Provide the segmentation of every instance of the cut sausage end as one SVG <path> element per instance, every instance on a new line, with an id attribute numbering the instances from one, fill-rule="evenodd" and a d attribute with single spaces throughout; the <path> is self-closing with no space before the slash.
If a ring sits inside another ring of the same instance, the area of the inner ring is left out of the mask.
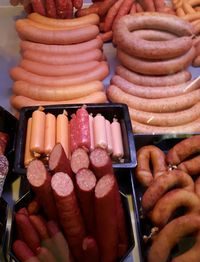
<path id="1" fill-rule="evenodd" d="M 112 190 L 115 185 L 115 179 L 113 175 L 108 175 L 110 174 L 103 176 L 98 182 L 95 189 L 95 197 L 98 198 L 102 198 L 106 195 Z"/>
<path id="2" fill-rule="evenodd" d="M 43 185 L 47 177 L 47 171 L 42 161 L 38 160 L 39 159 L 34 159 L 34 160 L 30 162 L 27 168 L 27 178 L 30 184 L 35 187 L 39 187 Z"/>
<path id="3" fill-rule="evenodd" d="M 95 188 L 96 182 L 96 178 L 92 171 L 88 169 L 81 169 L 81 171 L 80 169 L 76 175 L 76 181 L 79 187 L 80 188 L 85 191 L 90 191 Z"/>
<path id="4" fill-rule="evenodd" d="M 52 188 L 56 193 L 58 195 L 62 197 L 65 197 L 69 195 L 73 192 L 74 188 L 73 183 L 69 175 L 65 173 L 61 172 L 58 172 L 57 174 L 56 172 L 52 178 L 51 183 Z"/>
<path id="5" fill-rule="evenodd" d="M 90 156 L 90 160 L 93 166 L 98 167 L 98 168 L 103 166 L 107 165 L 108 162 L 111 161 L 109 156 L 106 150 L 101 148 L 97 148 L 91 152 Z"/>
<path id="6" fill-rule="evenodd" d="M 80 169 L 84 168 L 88 168 L 89 166 L 89 158 L 87 153 L 84 149 L 80 148 L 78 148 L 72 153 L 71 160 L 71 167 L 72 171 L 76 174 Z"/>

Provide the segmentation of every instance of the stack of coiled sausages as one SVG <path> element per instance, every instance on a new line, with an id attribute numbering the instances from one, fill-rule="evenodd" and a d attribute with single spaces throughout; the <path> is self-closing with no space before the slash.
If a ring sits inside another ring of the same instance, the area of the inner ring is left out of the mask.
<path id="1" fill-rule="evenodd" d="M 143 214 L 154 227 L 157 227 L 158 233 L 152 237 L 153 242 L 148 252 L 148 262 L 154 262 L 152 261 L 163 262 L 168 261 L 174 246 L 179 243 L 180 239 L 189 235 L 193 234 L 196 243 L 189 250 L 169 261 L 180 262 L 190 261 L 192 257 L 198 262 L 200 258 L 199 252 L 200 242 L 200 179 L 199 175 L 200 171 L 199 164 L 200 135 L 196 135 L 182 140 L 170 149 L 166 155 L 157 147 L 153 145 L 142 146 L 137 152 L 138 165 L 135 171 L 136 178 L 145 189 L 141 203 Z M 153 168 L 151 170 L 151 164 Z"/>
<path id="2" fill-rule="evenodd" d="M 108 64 L 103 60 L 102 41 L 98 38 L 99 30 L 98 26 L 99 18 L 95 13 L 82 18 L 66 19 L 60 19 L 48 18 L 37 13 L 33 13 L 24 19 L 18 19 L 16 22 L 16 30 L 21 40 L 20 45 L 22 58 L 19 66 L 12 68 L 10 72 L 11 78 L 15 81 L 13 87 L 14 96 L 11 97 L 11 105 L 18 110 L 24 106 L 50 104 L 89 103 L 106 102 L 106 97 L 103 85 L 101 81 L 108 75 L 109 71 Z"/>
<path id="3" fill-rule="evenodd" d="M 191 75 L 186 69 L 192 62 L 195 56 L 195 50 L 192 39 L 193 33 L 193 28 L 191 24 L 173 15 L 157 13 L 140 13 L 133 16 L 127 15 L 120 19 L 116 24 L 114 32 L 114 41 L 117 46 L 117 57 L 122 65 L 118 67 L 116 71 L 117 75 L 113 77 L 107 93 L 109 99 L 113 102 L 119 102 L 126 103 L 129 107 L 132 120 L 133 131 L 137 133 L 160 133 L 198 131 L 200 130 L 199 112 L 199 78 L 191 83 Z"/>

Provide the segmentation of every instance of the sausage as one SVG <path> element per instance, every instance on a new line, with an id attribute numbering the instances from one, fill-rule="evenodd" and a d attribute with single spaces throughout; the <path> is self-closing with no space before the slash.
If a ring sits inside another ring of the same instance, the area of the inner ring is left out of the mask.
<path id="1" fill-rule="evenodd" d="M 144 9 L 142 5 L 138 2 L 136 2 L 136 13 L 144 12 Z"/>
<path id="2" fill-rule="evenodd" d="M 77 119 L 76 114 L 73 114 L 70 121 L 70 150 L 72 154 L 74 150 L 78 148 L 78 136 L 77 123 Z"/>
<path id="3" fill-rule="evenodd" d="M 19 80 L 26 81 L 33 84 L 40 85 L 59 86 L 68 85 L 75 85 L 97 80 L 102 80 L 108 75 L 109 71 L 108 66 L 106 62 L 100 62 L 98 66 L 92 70 L 90 70 L 86 75 L 85 72 L 79 74 L 68 76 L 62 76 L 58 77 L 58 76 L 54 77 L 40 76 L 27 71 L 19 67 L 12 68 L 10 72 L 11 78 L 15 81 Z"/>
<path id="4" fill-rule="evenodd" d="M 183 70 L 174 74 L 163 76 L 152 76 L 142 75 L 135 72 L 131 71 L 127 69 L 121 65 L 118 65 L 116 68 L 116 74 L 120 76 L 130 82 L 138 85 L 155 87 L 156 86 L 169 86 L 176 85 L 184 83 L 188 81 L 192 78 L 191 75 L 191 73 L 189 71 Z"/>
<path id="5" fill-rule="evenodd" d="M 165 4 L 164 0 L 153 0 L 156 12 L 157 10 L 158 12 L 163 10 L 165 6 Z"/>
<path id="6" fill-rule="evenodd" d="M 185 53 L 175 58 L 170 59 L 162 61 L 160 60 L 155 61 L 151 60 L 147 60 L 134 57 L 131 56 L 126 53 L 120 49 L 117 49 L 117 56 L 119 60 L 122 64 L 123 65 L 129 69 L 138 73 L 146 75 L 162 75 L 173 74 L 185 69 L 191 64 L 195 56 L 195 51 L 194 47 L 192 47 Z"/>
<path id="7" fill-rule="evenodd" d="M 21 39 L 44 44 L 75 44 L 79 43 L 93 39 L 98 35 L 99 31 L 98 27 L 95 25 L 86 25 L 86 26 L 75 29 L 71 29 L 67 30 L 63 29 L 58 30 L 50 29 L 46 29 L 39 27 L 37 27 L 30 23 L 28 19 L 18 19 L 16 22 L 16 29 Z"/>
<path id="8" fill-rule="evenodd" d="M 69 159 L 68 159 L 64 150 L 61 144 L 59 143 L 57 143 L 52 150 L 50 154 L 48 163 L 50 171 L 54 174 L 58 172 L 62 172 L 67 173 L 71 178 L 72 176 L 72 172 Z"/>
<path id="9" fill-rule="evenodd" d="M 91 170 L 83 168 L 77 172 L 76 177 L 77 193 L 83 217 L 88 234 L 94 236 L 95 234 L 95 226 L 94 205 L 94 192 L 97 180 L 94 174 Z"/>
<path id="10" fill-rule="evenodd" d="M 111 84 L 115 85 L 125 92 L 132 95 L 138 96 L 144 98 L 162 98 L 176 96 L 191 92 L 192 91 L 198 89 L 200 85 L 200 79 L 195 79 L 198 81 L 189 81 L 183 84 L 180 84 L 171 86 L 167 86 L 167 88 L 164 87 L 166 86 L 155 86 L 157 87 L 145 86 L 137 85 L 130 82 L 117 75 L 114 75 L 111 80 Z"/>
<path id="11" fill-rule="evenodd" d="M 198 197 L 200 197 L 200 177 L 196 177 L 198 178 L 195 180 L 195 189 L 194 189 L 196 194 L 197 194 Z"/>
<path id="12" fill-rule="evenodd" d="M 106 130 L 107 144 L 107 152 L 110 154 L 114 153 L 113 152 L 113 143 L 112 138 L 111 125 L 110 121 L 106 119 L 105 122 L 106 126 Z"/>
<path id="13" fill-rule="evenodd" d="M 54 115 L 50 113 L 48 113 L 46 114 L 45 127 L 44 144 L 44 153 L 47 155 L 49 155 L 55 145 L 56 133 L 56 119 Z"/>
<path id="14" fill-rule="evenodd" d="M 177 168 L 184 171 L 185 172 L 192 176 L 194 175 L 198 175 L 200 171 L 200 166 L 199 164 L 200 156 L 196 156 L 189 160 L 184 161 L 179 164 Z"/>
<path id="15" fill-rule="evenodd" d="M 90 149 L 90 136 L 89 119 L 89 115 L 85 107 L 84 106 L 80 108 L 79 108 L 76 113 L 77 135 L 77 140 L 78 138 L 77 144 L 78 142 L 78 147 L 84 148 L 87 151 L 91 150 Z"/>
<path id="16" fill-rule="evenodd" d="M 0 131 L 0 155 L 3 154 L 5 154 L 7 144 L 8 144 L 9 139 L 9 135 L 7 133 L 3 132 Z"/>
<path id="17" fill-rule="evenodd" d="M 34 253 L 36 253 L 38 248 L 40 245 L 40 240 L 39 236 L 37 232 L 31 223 L 29 217 L 26 215 L 18 213 L 16 213 L 15 216 L 15 220 L 17 229 L 20 231 L 20 235 L 21 234 L 24 241 L 32 251 Z"/>
<path id="18" fill-rule="evenodd" d="M 198 101 L 198 103 L 191 107 L 191 108 L 176 112 L 168 113 L 154 113 L 137 110 L 129 107 L 129 113 L 133 123 L 138 122 L 145 125 L 147 130 L 148 125 L 149 126 L 153 126 L 164 127 L 165 129 L 160 129 L 165 131 L 166 127 L 174 127 L 172 128 L 170 129 L 176 131 L 175 130 L 176 126 L 183 125 L 190 123 L 193 121 L 197 120 L 199 118 L 200 110 L 200 104 Z M 144 129 L 143 125 L 141 130 Z M 137 130 L 136 126 L 134 129 Z"/>
<path id="19" fill-rule="evenodd" d="M 27 178 L 30 184 L 32 189 L 37 197 L 38 200 L 40 204 L 43 208 L 46 215 L 48 219 L 53 219 L 57 222 L 57 214 L 55 202 L 53 198 L 53 196 L 51 186 L 51 176 L 47 171 L 42 161 L 40 160 L 34 159 L 36 160 L 31 161 L 27 168 Z"/>
<path id="20" fill-rule="evenodd" d="M 28 212 L 29 215 L 36 214 L 38 213 L 40 209 L 40 205 L 38 200 L 35 198 L 28 204 L 27 208 Z"/>
<path id="21" fill-rule="evenodd" d="M 37 43 L 29 41 L 23 40 L 20 41 L 20 48 L 22 52 L 22 53 L 26 50 L 38 51 L 49 54 L 63 54 L 67 55 L 68 54 L 72 54 L 77 53 L 75 54 L 82 53 L 88 51 L 92 49 L 101 49 L 103 45 L 103 43 L 99 37 L 88 41 L 76 44 L 61 45 L 51 44 L 52 45 Z"/>
<path id="22" fill-rule="evenodd" d="M 105 149 L 101 148 L 96 148 L 90 153 L 89 157 L 90 161 L 90 164 L 95 175 L 98 179 L 107 174 L 113 174 L 112 162 L 110 157 Z"/>
<path id="23" fill-rule="evenodd" d="M 67 157 L 68 159 L 69 157 L 69 128 L 67 112 L 64 110 L 62 114 L 58 114 L 56 120 L 56 143 L 60 143 L 62 146 L 64 150 Z"/>
<path id="24" fill-rule="evenodd" d="M 9 171 L 9 162 L 6 156 L 4 155 L 0 155 L 0 197 L 2 194 L 3 188 L 7 175 Z"/>
<path id="25" fill-rule="evenodd" d="M 167 165 L 165 161 L 165 153 L 159 148 L 153 145 L 148 145 L 140 148 L 137 152 L 137 166 L 135 170 L 135 175 L 138 181 L 145 187 L 149 187 L 153 181 L 153 180 L 167 171 Z M 152 166 L 152 171 L 151 169 Z"/>
<path id="26" fill-rule="evenodd" d="M 192 65 L 195 67 L 200 67 L 200 55 L 199 55 L 193 60 Z"/>
<path id="27" fill-rule="evenodd" d="M 71 179 L 66 173 L 58 172 L 52 177 L 51 184 L 53 191 L 54 196 L 56 203 L 60 223 L 61 223 L 64 234 L 67 239 L 70 249 L 76 260 L 82 259 L 83 255 L 82 246 L 82 242 L 86 234 L 85 229 L 75 193 L 75 190 Z"/>
<path id="28" fill-rule="evenodd" d="M 74 173 L 77 174 L 77 172 L 83 168 L 89 168 L 89 157 L 86 151 L 82 148 L 78 148 L 76 149 L 72 152 L 71 159 L 71 168 Z"/>
<path id="29" fill-rule="evenodd" d="M 44 111 L 43 113 L 43 108 L 39 108 L 38 110 L 33 111 L 32 116 L 31 134 L 30 141 L 30 150 L 34 156 L 35 157 L 37 157 L 44 153 L 44 148 L 45 132 L 45 128 L 46 116 Z"/>
<path id="30" fill-rule="evenodd" d="M 11 105 L 16 109 L 18 110 L 22 108 L 23 107 L 27 106 L 46 105 L 62 104 L 66 104 L 89 103 L 105 103 L 107 100 L 107 98 L 104 92 L 102 91 L 96 91 L 98 92 L 94 92 L 89 95 L 74 99 L 57 101 L 53 101 L 37 100 L 32 99 L 25 96 L 18 95 L 16 96 L 11 96 L 10 101 Z"/>
<path id="31" fill-rule="evenodd" d="M 57 18 L 56 7 L 54 0 L 46 0 L 46 16 L 49 17 L 53 18 Z M 36 14 L 37 16 L 37 13 L 33 13 Z M 39 15 L 40 17 L 40 14 Z"/>
<path id="32" fill-rule="evenodd" d="M 71 19 L 73 15 L 73 11 L 72 0 L 65 1 L 61 0 L 55 0 L 56 6 L 57 16 L 62 19 Z"/>
<path id="33" fill-rule="evenodd" d="M 45 8 L 43 0 L 32 0 L 31 2 L 34 12 L 39 13 L 41 15 L 45 16 L 46 14 Z"/>
<path id="34" fill-rule="evenodd" d="M 80 98 L 84 96 L 89 95 L 97 91 L 103 91 L 103 83 L 99 81 L 93 81 L 86 83 L 74 85 L 66 86 L 67 85 L 61 86 L 45 86 L 33 84 L 28 82 L 19 80 L 19 81 L 14 82 L 13 89 L 13 93 L 17 95 L 23 95 L 32 99 L 40 100 L 53 101 L 67 100 Z"/>
<path id="35" fill-rule="evenodd" d="M 113 159 L 117 159 L 119 160 L 123 158 L 124 154 L 123 144 L 121 128 L 120 123 L 116 120 L 118 119 L 114 119 L 112 123 L 111 124 L 111 130 L 113 145 L 113 151 L 112 155 Z"/>
<path id="36" fill-rule="evenodd" d="M 39 260 L 32 251 L 29 247 L 24 241 L 20 240 L 15 240 L 12 246 L 12 249 L 14 253 L 17 258 L 18 259 L 22 262 L 27 262 L 25 261 L 32 262 L 39 262 Z"/>
<path id="37" fill-rule="evenodd" d="M 115 179 L 113 175 L 105 175 L 99 179 L 95 188 L 95 206 L 96 226 L 96 230 L 97 242 L 99 247 L 99 251 L 101 255 L 101 261 L 116 261 L 117 257 L 118 238 L 118 234 L 117 221 L 112 217 L 116 217 L 115 200 Z"/>
<path id="38" fill-rule="evenodd" d="M 130 11 L 129 14 L 131 14 L 131 15 L 136 13 L 137 12 L 136 5 L 137 4 L 134 0 Z"/>
<path id="39" fill-rule="evenodd" d="M 69 65 L 74 64 L 85 63 L 91 61 L 101 61 L 102 57 L 102 51 L 99 49 L 92 49 L 83 53 L 65 55 L 63 54 L 54 54 L 53 56 L 49 56 L 49 54 L 44 53 L 40 51 L 36 51 L 26 50 L 22 53 L 23 60 L 24 59 L 37 62 L 39 63 L 57 66 L 58 65 Z"/>
<path id="40" fill-rule="evenodd" d="M 164 227 L 159 233 L 153 242 L 153 243 L 148 253 L 148 260 L 149 262 L 158 261 L 166 262 L 170 253 L 171 249 L 179 242 L 182 237 L 195 232 L 198 232 L 200 228 L 200 218 L 198 215 L 192 214 L 183 216 L 173 220 Z M 168 239 L 171 241 L 166 241 L 166 239 Z M 178 260 L 178 255 L 177 258 Z"/>
<path id="41" fill-rule="evenodd" d="M 105 42 L 112 40 L 113 35 L 113 31 L 111 30 L 109 31 L 104 33 L 100 33 L 99 36 L 102 41 Z"/>
<path id="42" fill-rule="evenodd" d="M 173 15 L 166 14 L 162 13 L 150 12 L 146 12 L 142 13 L 136 14 L 134 16 L 128 15 L 122 18 L 116 25 L 114 32 L 114 38 L 117 45 L 122 49 L 131 55 L 142 58 L 149 59 L 160 59 L 162 56 L 162 59 L 168 59 L 176 57 L 182 55 L 190 49 L 192 45 L 192 40 L 190 36 L 193 34 L 193 26 L 189 23 Z M 150 41 L 143 39 L 139 39 L 132 37 L 131 33 L 128 28 L 131 26 L 131 31 L 142 29 L 148 29 L 148 28 L 161 30 L 176 34 L 176 35 L 180 36 L 174 39 L 163 41 Z"/>
<path id="43" fill-rule="evenodd" d="M 158 41 L 160 40 L 164 41 L 165 40 L 169 40 L 177 38 L 178 37 L 174 34 L 169 32 L 159 30 L 147 29 L 146 29 L 137 30 L 132 32 L 132 36 L 146 40 L 149 40 L 154 41 L 154 40 Z"/>
<path id="44" fill-rule="evenodd" d="M 42 262 L 47 262 L 45 261 L 52 262 L 56 262 L 56 259 L 53 255 L 50 250 L 45 247 L 41 247 L 43 246 L 39 247 L 37 251 L 39 260 Z"/>
<path id="45" fill-rule="evenodd" d="M 90 136 L 90 151 L 94 150 L 94 137 L 93 122 L 93 116 L 91 115 L 89 115 L 89 122 Z"/>
<path id="46" fill-rule="evenodd" d="M 104 116 L 100 115 L 102 114 L 98 114 L 93 118 L 93 122 L 94 138 L 94 144 L 95 148 L 98 147 L 102 148 L 107 149 L 107 143 L 106 128 L 106 124 Z"/>
<path id="47" fill-rule="evenodd" d="M 200 128 L 200 118 L 197 118 L 197 119 L 185 124 L 181 125 L 168 127 L 169 126 L 156 126 L 146 125 L 141 123 L 134 120 L 131 120 L 133 132 L 135 133 L 154 134 L 164 134 L 175 133 L 173 134 L 181 133 L 183 134 L 188 133 L 192 133 L 199 132 Z"/>
<path id="48" fill-rule="evenodd" d="M 157 202 L 166 192 L 175 187 L 177 188 L 178 187 L 183 188 L 188 191 L 193 192 L 194 190 L 194 183 L 191 177 L 186 173 L 182 171 L 178 170 L 170 170 L 172 171 L 167 171 L 152 182 L 151 184 L 145 192 L 142 198 L 142 208 L 145 215 L 148 212 L 154 207 Z"/>
<path id="49" fill-rule="evenodd" d="M 154 1 L 152 0 L 140 0 L 138 1 L 142 7 L 144 11 L 149 11 L 154 12 L 155 10 Z"/>
<path id="50" fill-rule="evenodd" d="M 32 117 L 30 117 L 27 122 L 26 140 L 25 145 L 24 161 L 24 166 L 26 167 L 34 158 L 34 157 L 31 152 L 30 149 L 30 145 L 31 131 L 32 121 Z"/>
<path id="51" fill-rule="evenodd" d="M 98 248 L 96 241 L 93 237 L 92 237 L 89 236 L 84 238 L 82 246 L 84 254 L 84 261 L 91 262 L 99 262 L 100 260 L 100 256 Z"/>
<path id="52" fill-rule="evenodd" d="M 183 189 L 175 189 L 167 193 L 159 199 L 153 209 L 150 213 L 149 216 L 154 225 L 160 228 L 162 228 L 169 222 L 170 218 L 173 218 L 173 216 L 176 210 L 181 207 L 185 207 L 188 214 L 189 213 L 194 213 L 194 212 L 198 213 L 200 209 L 200 200 L 194 192 L 190 192 Z"/>
<path id="53" fill-rule="evenodd" d="M 124 103 L 128 105 L 129 107 L 140 110 L 148 112 L 158 112 L 163 113 L 170 112 L 174 112 L 186 109 L 192 106 L 198 102 L 199 102 L 199 98 L 198 97 L 200 92 L 199 89 L 190 92 L 176 97 L 163 98 L 153 99 L 148 99 L 142 98 L 128 94 L 126 93 L 116 86 L 112 85 L 111 84 L 108 88 L 107 93 L 108 98 L 113 102 Z"/>
<path id="54" fill-rule="evenodd" d="M 46 222 L 42 216 L 38 215 L 29 215 L 29 218 L 33 226 L 37 232 L 41 240 L 45 240 L 49 238 L 51 236 L 49 236 L 47 227 Z"/>
<path id="55" fill-rule="evenodd" d="M 88 72 L 99 65 L 99 62 L 97 61 L 90 61 L 78 64 L 57 65 L 47 64 L 33 61 L 25 59 L 22 59 L 19 65 L 24 69 L 32 73 L 44 76 L 61 76 L 74 75 L 85 72 L 85 73 Z"/>
<path id="56" fill-rule="evenodd" d="M 173 165 L 177 165 L 184 161 L 186 159 L 194 154 L 199 152 L 200 150 L 200 135 L 194 135 L 182 140 L 182 141 L 179 142 L 169 150 L 166 156 L 166 160 L 168 164 Z"/>

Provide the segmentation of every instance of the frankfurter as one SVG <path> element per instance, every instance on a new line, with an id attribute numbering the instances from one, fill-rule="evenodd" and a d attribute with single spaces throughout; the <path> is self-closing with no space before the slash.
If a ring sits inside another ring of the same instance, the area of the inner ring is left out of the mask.
<path id="1" fill-rule="evenodd" d="M 183 84 L 180 84 L 172 86 L 167 86 L 167 89 L 163 86 L 158 86 L 154 87 L 148 86 L 142 86 L 134 84 L 128 81 L 117 75 L 114 75 L 111 80 L 111 84 L 115 85 L 125 92 L 129 94 L 145 98 L 161 98 L 177 96 L 183 94 L 190 92 L 199 88 L 200 86 L 200 79 L 197 78 L 197 81 L 189 81 Z"/>
<path id="2" fill-rule="evenodd" d="M 154 240 L 152 245 L 150 248 L 148 255 L 148 261 L 150 262 L 159 261 L 166 262 L 170 253 L 171 250 L 175 244 L 177 244 L 182 237 L 195 232 L 198 232 L 200 228 L 200 216 L 198 215 L 193 214 L 187 215 L 185 215 L 173 220 L 169 223 L 162 229 Z M 170 238 L 170 242 L 165 240 Z M 177 258 L 178 260 L 178 255 Z"/>
<path id="3" fill-rule="evenodd" d="M 76 44 L 61 45 L 51 44 L 52 45 L 38 43 L 29 41 L 23 40 L 20 41 L 20 48 L 22 51 L 22 52 L 26 50 L 39 51 L 44 53 L 53 54 L 71 54 L 76 53 L 76 54 L 88 51 L 92 49 L 101 49 L 103 45 L 103 43 L 99 37 L 96 38 L 85 42 L 84 42 Z"/>
<path id="4" fill-rule="evenodd" d="M 183 70 L 174 74 L 163 76 L 152 76 L 142 75 L 135 72 L 129 70 L 121 65 L 118 65 L 116 68 L 116 74 L 120 76 L 128 81 L 138 85 L 155 87 L 156 86 L 167 86 L 176 85 L 184 83 L 188 81 L 192 78 L 191 75 L 191 73 L 189 71 Z"/>
<path id="5" fill-rule="evenodd" d="M 175 34 L 165 31 L 149 29 L 142 29 L 140 30 L 136 30 L 132 32 L 132 36 L 146 40 L 156 41 L 163 40 L 161 41 L 168 40 L 169 40 L 177 38 L 177 36 Z"/>
<path id="6" fill-rule="evenodd" d="M 57 30 L 46 29 L 34 26 L 30 23 L 28 19 L 18 19 L 16 22 L 16 29 L 18 33 L 20 38 L 24 40 L 28 40 L 34 42 L 38 42 L 44 44 L 74 44 L 79 43 L 93 39 L 98 35 L 99 31 L 98 27 L 95 25 L 86 25 L 86 26 L 75 29 L 71 29 L 67 30 L 63 29 Z"/>
<path id="7" fill-rule="evenodd" d="M 155 178 L 161 175 L 166 171 L 167 171 L 167 165 L 165 161 L 165 153 L 157 147 L 153 145 L 148 145 L 150 146 L 144 146 L 140 148 L 137 152 L 137 166 L 135 172 L 136 179 L 144 186 L 148 188 Z M 152 172 L 151 170 L 151 165 L 153 170 Z"/>
<path id="8" fill-rule="evenodd" d="M 99 16 L 96 14 L 89 14 L 89 15 L 77 18 L 69 19 L 54 19 L 44 16 L 41 15 L 37 13 L 32 13 L 28 15 L 28 18 L 36 22 L 47 25 L 63 28 L 70 27 L 74 27 L 82 25 L 90 25 L 88 24 L 98 25 L 99 23 Z"/>
<path id="9" fill-rule="evenodd" d="M 11 69 L 10 74 L 11 78 L 15 81 L 20 80 L 26 81 L 33 84 L 44 85 L 56 86 L 67 85 L 74 85 L 78 84 L 85 83 L 96 80 L 102 80 L 108 75 L 109 71 L 108 66 L 106 62 L 100 62 L 98 66 L 92 70 L 90 70 L 86 75 L 84 72 L 76 75 L 68 76 L 53 77 L 41 76 L 32 73 L 25 70 L 20 67 L 16 67 Z"/>
<path id="10" fill-rule="evenodd" d="M 70 130 L 69 134 L 70 132 L 70 150 L 72 154 L 74 150 L 78 148 L 78 136 L 77 123 L 76 114 L 73 114 L 71 117 L 69 128 Z"/>
<path id="11" fill-rule="evenodd" d="M 163 228 L 169 221 L 173 216 L 175 211 L 180 207 L 185 207 L 187 213 L 198 213 L 200 209 L 200 200 L 197 195 L 193 192 L 190 192 L 183 189 L 175 189 L 167 193 L 158 200 L 153 209 L 150 213 L 149 216 L 154 225 L 160 228 Z"/>
<path id="12" fill-rule="evenodd" d="M 144 214 L 145 214 L 151 210 L 155 205 L 160 198 L 168 191 L 175 187 L 182 188 L 183 188 L 188 191 L 193 192 L 194 190 L 194 183 L 191 177 L 186 173 L 182 171 L 178 170 L 170 170 L 172 171 L 167 171 L 152 182 L 145 192 L 142 198 L 142 207 Z"/>
<path id="13" fill-rule="evenodd" d="M 25 106 L 45 105 L 64 104 L 68 104 L 87 103 L 105 103 L 107 100 L 105 93 L 101 91 L 97 91 L 99 92 L 90 93 L 92 94 L 75 99 L 58 101 L 50 101 L 34 100 L 24 96 L 11 96 L 10 101 L 11 105 L 16 109 L 18 110 Z"/>
<path id="14" fill-rule="evenodd" d="M 111 124 L 111 130 L 112 138 L 113 150 L 112 155 L 113 159 L 115 159 L 119 160 L 123 159 L 124 155 L 124 150 L 123 146 L 122 133 L 120 123 L 116 120 L 118 119 L 113 119 L 112 123 Z"/>
<path id="15" fill-rule="evenodd" d="M 48 156 L 52 150 L 55 145 L 56 139 L 56 119 L 54 115 L 50 113 L 48 113 L 46 114 L 45 125 L 44 143 L 44 153 Z"/>
<path id="16" fill-rule="evenodd" d="M 122 64 L 123 65 L 129 69 L 138 73 L 146 75 L 164 75 L 173 74 L 185 69 L 191 64 L 195 56 L 195 48 L 191 47 L 187 52 L 177 57 L 167 60 L 162 61 L 160 60 L 149 60 L 141 59 L 131 56 L 120 49 L 117 49 L 117 56 L 119 60 Z"/>
<path id="17" fill-rule="evenodd" d="M 106 124 L 104 116 L 100 115 L 102 114 L 98 114 L 93 118 L 93 122 L 94 140 L 94 144 L 95 148 L 98 147 L 102 148 L 107 149 L 107 143 L 106 128 Z"/>

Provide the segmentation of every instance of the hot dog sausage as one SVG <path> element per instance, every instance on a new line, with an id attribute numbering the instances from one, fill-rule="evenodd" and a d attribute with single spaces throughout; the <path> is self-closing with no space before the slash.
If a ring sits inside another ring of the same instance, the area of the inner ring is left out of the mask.
<path id="1" fill-rule="evenodd" d="M 98 147 L 102 148 L 107 149 L 107 143 L 106 128 L 106 124 L 104 116 L 100 115 L 102 114 L 98 114 L 93 118 L 93 122 L 94 140 L 94 144 L 95 148 Z"/>
<path id="2" fill-rule="evenodd" d="M 118 119 L 114 119 L 112 123 L 111 124 L 111 131 L 112 137 L 113 151 L 112 155 L 113 159 L 117 159 L 118 160 L 123 159 L 124 153 L 123 142 L 122 137 L 122 133 L 120 123 L 116 120 Z"/>
<path id="3" fill-rule="evenodd" d="M 50 113 L 48 113 L 46 114 L 45 127 L 44 144 L 44 153 L 47 155 L 49 155 L 53 148 L 55 144 L 56 136 L 56 119 L 54 115 Z"/>

